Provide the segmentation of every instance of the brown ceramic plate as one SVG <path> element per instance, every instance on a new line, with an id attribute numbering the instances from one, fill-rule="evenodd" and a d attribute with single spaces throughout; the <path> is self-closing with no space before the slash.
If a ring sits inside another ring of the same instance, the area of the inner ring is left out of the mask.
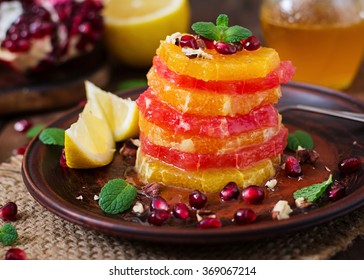
<path id="1" fill-rule="evenodd" d="M 295 231 L 329 221 L 364 206 L 364 174 L 363 169 L 350 176 L 343 178 L 349 185 L 346 196 L 338 201 L 326 204 L 305 214 L 295 214 L 289 220 L 275 221 L 270 218 L 270 212 L 275 202 L 280 199 L 286 199 L 293 204 L 292 193 L 299 186 L 313 182 L 319 182 L 326 178 L 328 173 L 326 167 L 331 169 L 335 178 L 342 176 L 336 170 L 337 163 L 340 158 L 355 155 L 363 159 L 364 155 L 364 128 L 362 123 L 301 111 L 288 111 L 282 114 L 284 122 L 290 131 L 298 129 L 305 130 L 311 134 L 316 144 L 315 148 L 321 155 L 321 159 L 325 164 L 325 168 L 313 170 L 311 165 L 304 170 L 308 180 L 292 180 L 283 187 L 259 207 L 263 208 L 265 219 L 258 219 L 255 223 L 245 226 L 237 226 L 231 223 L 219 229 L 203 230 L 194 227 L 172 226 L 151 226 L 146 223 L 140 223 L 135 219 L 121 215 L 109 215 L 104 213 L 93 199 L 94 194 L 98 194 L 101 186 L 110 179 L 123 176 L 126 166 L 120 155 L 116 155 L 114 161 L 108 166 L 91 170 L 79 170 L 63 169 L 59 166 L 60 148 L 43 145 L 37 138 L 32 141 L 24 157 L 22 172 L 25 184 L 33 197 L 48 210 L 61 217 L 73 223 L 110 234 L 132 239 L 166 242 L 191 243 L 200 243 L 240 241 L 266 237 Z M 279 102 L 279 106 L 299 103 L 303 104 L 356 112 L 364 112 L 364 103 L 344 94 L 326 89 L 302 84 L 293 83 L 283 86 L 283 96 Z M 76 108 L 53 123 L 52 127 L 66 128 L 76 120 L 81 109 Z M 135 98 L 141 93 L 143 89 L 135 89 L 120 93 L 121 96 Z M 76 199 L 79 195 L 83 195 L 83 200 Z"/>

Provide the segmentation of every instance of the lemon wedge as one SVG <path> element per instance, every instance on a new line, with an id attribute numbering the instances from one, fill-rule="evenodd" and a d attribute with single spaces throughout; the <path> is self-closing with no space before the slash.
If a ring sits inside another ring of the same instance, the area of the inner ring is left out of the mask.
<path id="1" fill-rule="evenodd" d="M 105 21 L 105 39 L 106 45 L 112 54 L 125 63 L 135 67 L 143 67 L 150 66 L 156 49 L 159 46 L 160 40 L 165 39 L 166 36 L 176 32 L 187 32 L 189 28 L 190 14 L 188 0 L 160 0 L 156 1 L 146 0 L 105 0 L 103 14 Z"/>
<path id="2" fill-rule="evenodd" d="M 109 164 L 113 159 L 115 148 L 115 144 L 112 133 L 106 119 L 105 118 L 101 109 L 97 103 L 91 102 L 88 101 L 85 106 L 77 121 L 70 126 L 65 132 L 65 153 L 67 165 L 68 167 L 81 169 L 86 168 L 93 168 L 103 166 Z"/>
<path id="3" fill-rule="evenodd" d="M 99 88 L 90 82 L 86 80 L 85 85 L 87 98 L 88 102 L 97 103 L 100 107 L 102 112 L 105 117 L 110 128 L 115 142 L 123 141 L 129 138 L 137 137 L 139 133 L 138 119 L 139 121 L 139 111 L 137 106 L 135 102 L 130 99 L 121 98 L 114 94 L 105 91 Z"/>

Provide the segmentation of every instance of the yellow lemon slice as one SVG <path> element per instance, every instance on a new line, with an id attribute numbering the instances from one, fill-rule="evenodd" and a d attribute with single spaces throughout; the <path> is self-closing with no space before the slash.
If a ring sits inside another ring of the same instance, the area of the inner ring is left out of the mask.
<path id="1" fill-rule="evenodd" d="M 98 104 L 91 102 L 87 102 L 77 121 L 70 126 L 65 132 L 65 152 L 67 167 L 80 169 L 87 168 L 93 168 L 103 166 L 109 164 L 113 158 L 115 150 L 115 143 L 109 126 Z"/>
<path id="2" fill-rule="evenodd" d="M 135 67 L 144 67 L 152 65 L 152 59 L 159 44 L 161 39 L 165 39 L 166 36 L 176 32 L 187 32 L 189 28 L 190 14 L 188 0 L 160 0 L 156 1 L 146 0 L 106 0 L 104 6 L 103 14 L 105 21 L 105 41 L 108 48 L 115 56 L 125 63 Z"/>
<path id="3" fill-rule="evenodd" d="M 86 92 L 88 102 L 96 103 L 100 106 L 101 110 L 104 115 L 111 130 L 113 135 L 114 141 L 123 141 L 129 138 L 138 136 L 139 132 L 138 119 L 139 121 L 139 111 L 137 106 L 135 102 L 130 99 L 125 99 L 121 98 L 114 94 L 105 91 L 99 88 L 90 82 L 87 81 L 85 82 Z"/>

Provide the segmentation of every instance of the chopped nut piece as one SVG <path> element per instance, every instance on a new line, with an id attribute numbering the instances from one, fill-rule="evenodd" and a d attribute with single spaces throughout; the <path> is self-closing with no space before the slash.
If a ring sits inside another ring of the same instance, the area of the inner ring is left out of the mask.
<path id="1" fill-rule="evenodd" d="M 293 211 L 287 201 L 283 200 L 281 200 L 277 202 L 272 211 L 272 216 L 273 220 L 278 220 L 287 219 L 289 218 L 289 214 Z"/>
<path id="2" fill-rule="evenodd" d="M 331 170 L 326 166 L 325 165 L 325 170 L 329 172 L 331 172 Z"/>
<path id="3" fill-rule="evenodd" d="M 137 214 L 142 214 L 144 211 L 145 210 L 143 204 L 141 202 L 137 201 L 134 206 L 133 205 L 132 211 Z"/>
<path id="4" fill-rule="evenodd" d="M 156 182 L 152 182 L 142 187 L 142 190 L 147 196 L 154 197 L 158 196 L 160 192 L 160 188 L 161 186 L 160 184 Z"/>
<path id="5" fill-rule="evenodd" d="M 201 209 L 203 210 L 197 210 L 196 213 L 196 217 L 198 222 L 202 220 L 203 218 L 207 217 L 212 218 L 216 218 L 216 216 L 211 210 L 205 209 Z"/>
<path id="6" fill-rule="evenodd" d="M 213 58 L 212 55 L 209 54 L 205 52 L 201 49 L 196 49 L 188 48 L 184 47 L 183 49 L 182 47 L 182 51 L 186 56 L 191 57 L 197 57 L 207 59 L 211 59 Z"/>
<path id="7" fill-rule="evenodd" d="M 196 39 L 196 40 L 198 48 L 199 48 L 203 50 L 207 48 L 206 45 L 205 41 L 199 38 Z"/>
<path id="8" fill-rule="evenodd" d="M 174 33 L 171 35 L 166 36 L 165 42 L 167 43 L 176 44 L 176 41 L 177 43 L 182 35 L 180 32 L 175 32 L 177 33 Z"/>
<path id="9" fill-rule="evenodd" d="M 98 195 L 94 195 L 94 199 L 95 201 L 99 199 L 99 196 Z"/>
<path id="10" fill-rule="evenodd" d="M 311 164 L 316 162 L 320 155 L 314 150 L 312 149 L 298 149 L 296 152 L 296 156 L 297 160 L 301 163 L 311 163 Z"/>
<path id="11" fill-rule="evenodd" d="M 123 157 L 135 157 L 138 147 L 130 140 L 132 139 L 129 139 L 125 141 L 119 152 Z"/>
<path id="12" fill-rule="evenodd" d="M 274 191 L 274 189 L 277 184 L 277 179 L 274 178 L 270 180 L 265 183 L 265 186 L 268 190 L 273 191 Z"/>
<path id="13" fill-rule="evenodd" d="M 80 196 L 76 197 L 77 200 L 83 200 L 83 196 L 82 195 L 78 195 Z"/>
<path id="14" fill-rule="evenodd" d="M 130 141 L 135 145 L 133 146 L 140 147 L 141 144 L 140 139 L 135 139 L 131 138 Z"/>
<path id="15" fill-rule="evenodd" d="M 310 202 L 307 202 L 307 199 L 303 197 L 299 197 L 301 198 L 297 198 L 295 201 L 296 207 L 300 208 L 303 209 L 301 208 L 306 208 L 314 204 Z"/>

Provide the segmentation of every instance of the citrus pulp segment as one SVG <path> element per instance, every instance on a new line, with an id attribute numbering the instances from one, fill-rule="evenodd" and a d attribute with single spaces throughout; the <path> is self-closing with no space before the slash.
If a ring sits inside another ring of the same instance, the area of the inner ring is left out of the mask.
<path id="1" fill-rule="evenodd" d="M 70 126 L 65 132 L 65 145 L 64 147 L 67 167 L 80 169 L 85 168 L 93 168 L 103 166 L 109 164 L 113 159 L 115 148 L 115 144 L 112 133 L 104 116 L 97 104 L 87 102 L 77 121 Z"/>
<path id="2" fill-rule="evenodd" d="M 223 55 L 218 53 L 214 50 L 204 50 L 209 54 L 213 55 L 213 59 L 190 59 L 182 52 L 181 47 L 162 41 L 157 51 L 157 54 L 170 70 L 174 71 L 182 75 L 187 75 L 200 80 L 207 81 L 213 80 L 218 81 L 251 79 L 253 78 L 266 77 L 270 72 L 278 67 L 280 63 L 280 59 L 276 51 L 270 48 L 260 48 L 253 52 L 246 51 L 244 50 L 232 55 Z"/>
<path id="3" fill-rule="evenodd" d="M 273 157 L 272 159 L 266 159 L 256 163 L 251 167 L 244 169 L 229 168 L 219 169 L 212 169 L 197 171 L 191 171 L 187 172 L 171 165 L 162 162 L 145 154 L 139 149 L 137 155 L 136 168 L 139 178 L 145 182 L 162 182 L 167 185 L 185 188 L 196 189 L 206 193 L 218 192 L 227 184 L 230 182 L 236 182 L 239 187 L 243 188 L 252 185 L 258 185 L 262 184 L 275 175 L 275 165 L 279 163 L 280 159 L 280 156 Z"/>
<path id="4" fill-rule="evenodd" d="M 233 116 L 237 114 L 246 115 L 253 109 L 264 105 L 277 103 L 278 100 L 281 95 L 281 91 L 280 87 L 277 87 L 259 92 L 242 94 L 220 94 L 213 92 L 190 89 L 187 89 L 183 87 L 177 87 L 171 84 L 157 74 L 152 67 L 147 75 L 148 79 L 148 84 L 159 99 L 180 111 L 203 116 Z"/>
<path id="5" fill-rule="evenodd" d="M 154 145 L 169 147 L 184 152 L 191 153 L 195 153 L 197 152 L 203 154 L 222 154 L 232 152 L 244 146 L 248 146 L 266 141 L 278 133 L 280 126 L 258 129 L 240 134 L 241 135 L 229 137 L 228 139 L 224 138 L 203 137 L 201 136 L 187 134 L 177 134 L 156 125 L 148 121 L 142 117 L 140 117 L 139 122 L 140 129 L 148 140 L 149 139 Z"/>
<path id="6" fill-rule="evenodd" d="M 140 148 L 143 153 L 166 163 L 187 171 L 195 171 L 213 168 L 231 168 L 242 169 L 251 166 L 255 163 L 267 158 L 271 158 L 280 155 L 286 147 L 288 131 L 285 127 L 282 127 L 279 132 L 270 139 L 264 142 L 249 146 L 243 147 L 232 152 L 217 155 L 213 154 L 187 153 L 168 147 L 156 145 L 151 142 L 141 133 L 140 138 L 142 144 Z"/>
<path id="7" fill-rule="evenodd" d="M 255 109 L 249 112 L 249 114 L 232 116 L 202 116 L 180 112 L 176 110 L 171 106 L 163 102 L 159 101 L 149 88 L 136 100 L 141 114 L 145 119 L 163 128 L 171 131 L 175 133 L 182 133 L 219 138 L 224 138 L 238 135 L 244 132 L 251 131 L 259 128 L 274 127 L 278 125 L 279 121 L 279 114 L 273 105 L 266 105 Z"/>

